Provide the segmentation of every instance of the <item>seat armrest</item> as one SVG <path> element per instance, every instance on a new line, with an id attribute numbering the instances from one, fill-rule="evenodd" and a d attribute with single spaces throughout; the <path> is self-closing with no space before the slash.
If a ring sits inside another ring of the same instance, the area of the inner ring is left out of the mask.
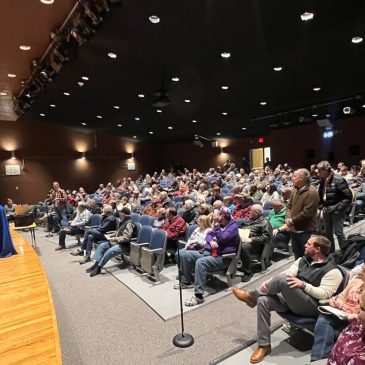
<path id="1" fill-rule="evenodd" d="M 145 248 L 147 247 L 142 247 L 142 250 L 147 252 L 156 253 L 162 252 L 164 250 L 161 248 L 153 249 Z"/>
<path id="2" fill-rule="evenodd" d="M 131 240 L 130 244 L 137 247 L 142 247 L 147 246 L 150 244 L 148 243 L 140 243 L 132 242 Z"/>
<path id="3" fill-rule="evenodd" d="M 329 304 L 329 300 L 331 299 L 321 299 L 320 301 L 319 299 L 319 304 L 322 305 L 328 305 Z"/>
<path id="4" fill-rule="evenodd" d="M 232 259 L 232 258 L 236 257 L 236 253 L 231 253 L 229 254 L 223 254 L 222 257 L 224 258 L 228 258 Z"/>
<path id="5" fill-rule="evenodd" d="M 84 226 L 85 231 L 91 229 L 95 229 L 99 227 L 100 226 Z"/>

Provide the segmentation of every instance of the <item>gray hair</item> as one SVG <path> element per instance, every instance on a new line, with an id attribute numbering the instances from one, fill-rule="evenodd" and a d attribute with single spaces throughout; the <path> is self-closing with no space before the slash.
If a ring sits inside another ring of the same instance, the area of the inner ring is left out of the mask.
<path id="1" fill-rule="evenodd" d="M 303 168 L 300 168 L 295 171 L 296 173 L 302 175 L 305 181 L 308 182 L 310 178 L 310 173 L 307 169 Z"/>
<path id="2" fill-rule="evenodd" d="M 332 169 L 331 164 L 327 161 L 322 161 L 317 164 L 317 169 L 320 170 L 324 170 L 331 171 Z"/>

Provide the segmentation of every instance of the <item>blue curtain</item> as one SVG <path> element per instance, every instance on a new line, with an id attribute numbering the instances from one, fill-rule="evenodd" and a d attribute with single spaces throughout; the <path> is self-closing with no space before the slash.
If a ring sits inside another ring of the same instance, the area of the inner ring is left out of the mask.
<path id="1" fill-rule="evenodd" d="M 0 205 L 0 258 L 3 258 L 12 256 L 12 255 L 17 253 L 15 249 L 11 238 L 8 221 L 6 216 L 5 211 L 2 205 Z"/>

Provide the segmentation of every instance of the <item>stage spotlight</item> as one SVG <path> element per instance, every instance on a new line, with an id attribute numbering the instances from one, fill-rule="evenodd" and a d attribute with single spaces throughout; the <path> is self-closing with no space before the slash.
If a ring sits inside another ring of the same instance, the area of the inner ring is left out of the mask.
<path id="1" fill-rule="evenodd" d="M 351 114 L 351 107 L 347 107 L 349 106 L 343 108 L 343 113 L 347 115 L 350 114 Z"/>

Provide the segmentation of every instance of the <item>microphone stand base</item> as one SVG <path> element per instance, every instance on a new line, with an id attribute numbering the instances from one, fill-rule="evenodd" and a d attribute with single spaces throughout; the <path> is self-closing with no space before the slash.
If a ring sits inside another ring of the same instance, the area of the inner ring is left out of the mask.
<path id="1" fill-rule="evenodd" d="M 194 340 L 193 336 L 187 333 L 179 333 L 174 337 L 172 343 L 173 341 L 174 346 L 181 348 L 184 348 L 192 346 L 194 344 Z"/>

